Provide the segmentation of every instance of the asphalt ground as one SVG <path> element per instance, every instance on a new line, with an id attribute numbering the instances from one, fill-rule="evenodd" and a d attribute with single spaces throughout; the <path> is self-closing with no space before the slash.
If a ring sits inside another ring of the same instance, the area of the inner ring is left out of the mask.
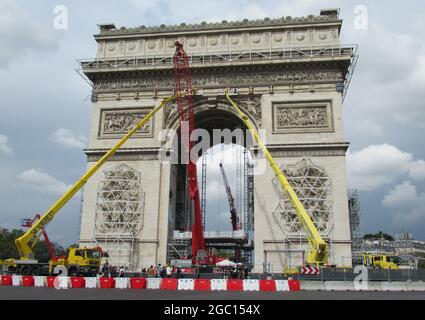
<path id="1" fill-rule="evenodd" d="M 227 300 L 332 300 L 425 300 L 425 292 L 379 292 L 371 291 L 367 292 L 341 291 L 310 291 L 288 292 L 243 292 L 221 291 L 178 291 L 139 289 L 61 289 L 29 287 L 0 287 L 0 300 L 208 300 L 212 301 Z"/>

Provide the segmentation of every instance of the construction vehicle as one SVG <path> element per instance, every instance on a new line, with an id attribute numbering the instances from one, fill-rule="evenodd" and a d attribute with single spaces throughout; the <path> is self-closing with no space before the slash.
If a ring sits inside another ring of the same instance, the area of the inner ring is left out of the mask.
<path id="1" fill-rule="evenodd" d="M 328 246 L 321 236 L 308 213 L 302 204 L 282 171 L 262 141 L 257 131 L 248 116 L 244 114 L 235 102 L 231 98 L 228 89 L 225 94 L 225 96 L 230 103 L 237 111 L 239 117 L 250 131 L 259 147 L 265 156 L 278 181 L 283 191 L 287 196 L 295 210 L 297 216 L 306 232 L 308 242 L 310 249 L 306 256 L 306 265 L 326 266 L 328 262 Z"/>
<path id="2" fill-rule="evenodd" d="M 164 106 L 169 102 L 175 100 L 175 95 L 162 100 L 160 104 L 149 113 L 114 146 L 104 155 L 73 185 L 43 214 L 36 220 L 32 222 L 28 230 L 20 237 L 15 240 L 15 245 L 21 258 L 17 259 L 10 258 L 3 262 L 8 267 L 8 271 L 19 274 L 35 274 L 45 272 L 46 265 L 35 259 L 33 250 L 34 246 L 41 236 L 49 222 L 53 220 L 56 215 L 62 208 L 87 182 L 102 166 L 105 162 L 115 154 L 117 150 Z M 80 275 L 97 273 L 100 267 L 102 256 L 106 256 L 98 246 L 93 248 L 69 248 L 66 257 L 58 257 L 50 260 L 47 265 L 50 275 L 54 270 L 56 266 L 61 266 L 65 267 L 70 275 Z"/>
<path id="3" fill-rule="evenodd" d="M 389 255 L 385 255 L 373 254 L 366 253 L 364 254 L 363 255 L 363 265 L 369 268 L 380 269 L 386 269 L 399 270 L 400 268 L 399 264 L 400 262 L 400 258 L 396 256 Z"/>

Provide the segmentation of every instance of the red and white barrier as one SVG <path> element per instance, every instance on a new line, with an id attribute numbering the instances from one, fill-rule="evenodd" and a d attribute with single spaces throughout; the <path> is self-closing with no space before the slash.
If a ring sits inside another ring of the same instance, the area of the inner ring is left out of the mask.
<path id="1" fill-rule="evenodd" d="M 5 286 L 48 287 L 60 289 L 75 288 L 88 288 L 145 289 L 178 290 L 186 290 L 190 291 L 194 290 L 205 291 L 266 291 L 270 292 L 293 291 L 297 291 L 301 290 L 299 280 L 267 280 L 247 279 L 243 280 L 239 279 L 196 279 L 184 278 L 180 279 L 170 278 L 113 278 L 77 277 L 31 276 L 3 275 L 1 278 L 1 285 Z"/>
<path id="2" fill-rule="evenodd" d="M 179 279 L 178 282 L 178 290 L 194 290 L 194 279 Z"/>

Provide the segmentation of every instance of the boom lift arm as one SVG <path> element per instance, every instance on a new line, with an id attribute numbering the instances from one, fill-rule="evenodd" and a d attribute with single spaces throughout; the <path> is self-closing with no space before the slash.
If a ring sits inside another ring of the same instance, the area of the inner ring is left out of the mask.
<path id="1" fill-rule="evenodd" d="M 34 255 L 32 250 L 34 243 L 38 240 L 40 231 L 41 233 L 47 225 L 55 216 L 62 207 L 86 184 L 88 180 L 114 153 L 139 129 L 148 121 L 152 118 L 154 114 L 158 111 L 167 103 L 176 99 L 176 97 L 172 96 L 162 100 L 160 104 L 149 113 L 113 147 L 103 156 L 71 187 L 29 228 L 23 235 L 15 240 L 16 247 L 20 255 L 20 260 L 30 260 L 34 258 Z"/>
<path id="2" fill-rule="evenodd" d="M 280 168 L 264 144 L 261 140 L 257 131 L 247 115 L 243 113 L 237 105 L 231 98 L 227 90 L 225 93 L 226 98 L 237 111 L 239 116 L 250 131 L 262 151 L 265 155 L 268 162 L 280 184 L 281 188 L 286 194 L 296 212 L 296 214 L 306 232 L 308 242 L 311 250 L 308 252 L 306 262 L 309 264 L 322 265 L 327 264 L 328 254 L 328 246 L 321 236 L 308 213 L 302 204 Z"/>
<path id="3" fill-rule="evenodd" d="M 222 163 L 219 164 L 221 172 L 225 185 L 226 192 L 228 199 L 230 210 L 231 215 L 232 231 L 236 231 L 240 229 L 236 208 L 234 204 L 234 199 L 232 194 L 231 191 L 230 185 L 228 181 L 227 176 L 224 170 Z"/>

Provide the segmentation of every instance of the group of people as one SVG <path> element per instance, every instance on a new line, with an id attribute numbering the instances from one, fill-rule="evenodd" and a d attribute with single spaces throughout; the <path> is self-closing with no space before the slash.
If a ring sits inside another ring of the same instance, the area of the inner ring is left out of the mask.
<path id="1" fill-rule="evenodd" d="M 181 273 L 180 269 L 176 269 L 176 270 L 170 265 L 163 265 L 159 264 L 157 265 L 151 265 L 147 268 L 143 268 L 141 272 L 141 276 L 144 277 L 153 277 L 166 278 L 170 278 L 173 276 Z"/>
<path id="2" fill-rule="evenodd" d="M 232 267 L 219 269 L 219 274 L 220 272 L 223 276 L 223 278 L 230 279 L 248 279 L 249 277 L 249 269 L 246 267 L 239 266 L 236 266 Z"/>

